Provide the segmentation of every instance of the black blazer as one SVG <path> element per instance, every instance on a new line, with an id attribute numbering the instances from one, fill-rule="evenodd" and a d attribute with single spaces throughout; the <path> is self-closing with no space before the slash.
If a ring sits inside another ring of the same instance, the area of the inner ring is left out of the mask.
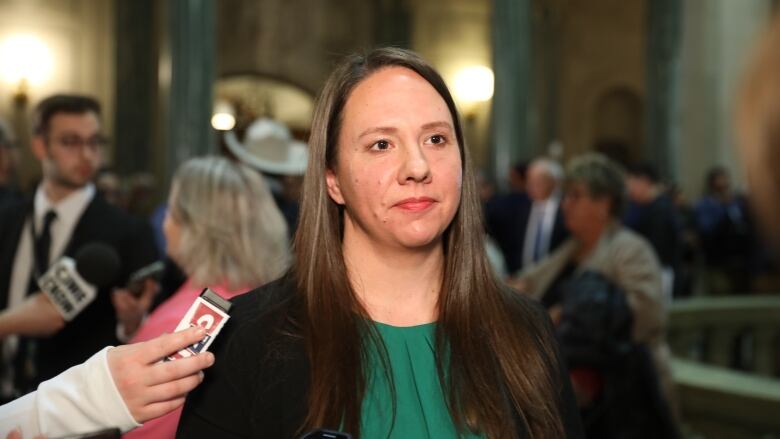
<path id="1" fill-rule="evenodd" d="M 485 218 L 488 233 L 492 236 L 503 254 L 507 271 L 510 275 L 520 268 L 522 264 L 523 244 L 526 226 L 531 206 L 531 201 L 525 193 L 512 192 L 508 194 L 496 196 L 487 202 L 485 208 Z"/>
<path id="2" fill-rule="evenodd" d="M 504 256 L 507 272 L 511 275 L 523 268 L 523 257 L 526 231 L 534 203 L 523 193 L 513 193 L 491 200 L 486 207 L 486 219 L 489 233 L 493 236 Z M 557 208 L 552 232 L 550 238 L 549 248 L 548 252 L 551 253 L 567 239 L 569 235 L 560 203 Z"/>
<path id="3" fill-rule="evenodd" d="M 101 242 L 113 247 L 121 258 L 121 266 L 118 277 L 113 284 L 99 290 L 97 298 L 59 332 L 51 337 L 37 339 L 38 382 L 46 380 L 77 364 L 81 363 L 105 346 L 118 344 L 116 337 L 116 315 L 110 296 L 112 288 L 124 286 L 131 272 L 156 260 L 156 252 L 150 227 L 144 222 L 130 216 L 104 200 L 100 195 L 96 194 L 81 216 L 65 249 L 64 255 L 73 257 L 80 248 L 89 243 Z M 31 233 L 23 227 L 34 206 L 31 198 L 20 202 L 0 207 L 0 308 L 6 308 L 13 264 L 21 233 Z"/>
<path id="4" fill-rule="evenodd" d="M 310 367 L 300 332 L 293 319 L 301 313 L 302 307 L 291 277 L 284 278 L 233 299 L 234 306 L 230 319 L 212 346 L 216 358 L 215 365 L 205 371 L 205 379 L 187 398 L 177 431 L 177 438 L 294 438 L 305 417 Z M 582 428 L 565 367 L 561 367 L 561 383 L 560 407 L 567 438 L 583 438 Z M 549 341 L 552 334 L 552 327 L 544 311 L 539 308 L 540 324 L 548 323 L 548 334 L 537 334 Z M 529 436 L 522 429 L 518 434 L 521 439 Z M 521 429 L 522 423 L 517 416 L 516 422 Z M 333 429 L 339 426 L 322 426 Z M 518 295 L 519 300 L 529 300 Z"/>

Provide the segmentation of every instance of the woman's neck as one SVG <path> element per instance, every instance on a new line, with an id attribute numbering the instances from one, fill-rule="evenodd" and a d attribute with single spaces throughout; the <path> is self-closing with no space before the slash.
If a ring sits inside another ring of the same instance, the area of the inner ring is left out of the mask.
<path id="1" fill-rule="evenodd" d="M 364 235 L 345 233 L 343 245 L 344 257 L 352 287 L 372 320 L 397 326 L 410 326 L 436 321 L 438 313 L 438 298 L 441 286 L 444 260 L 443 249 L 440 241 L 421 249 L 388 248 L 371 241 Z"/>

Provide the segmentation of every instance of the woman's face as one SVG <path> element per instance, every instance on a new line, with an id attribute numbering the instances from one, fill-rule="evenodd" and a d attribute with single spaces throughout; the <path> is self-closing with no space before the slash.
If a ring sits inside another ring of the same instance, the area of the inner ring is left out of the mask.
<path id="1" fill-rule="evenodd" d="M 597 226 L 602 226 L 610 220 L 610 200 L 606 197 L 593 197 L 583 183 L 572 183 L 567 187 L 562 204 L 562 208 L 567 228 L 574 237 L 581 238 Z"/>
<path id="2" fill-rule="evenodd" d="M 337 203 L 345 206 L 345 240 L 355 238 L 367 240 L 373 246 L 380 245 L 402 248 L 420 248 L 437 243 L 456 213 L 460 199 L 462 176 L 461 158 L 452 118 L 444 100 L 427 81 L 411 70 L 400 67 L 387 67 L 373 73 L 353 89 L 343 110 L 338 147 L 336 168 L 326 172 L 329 195 Z"/>

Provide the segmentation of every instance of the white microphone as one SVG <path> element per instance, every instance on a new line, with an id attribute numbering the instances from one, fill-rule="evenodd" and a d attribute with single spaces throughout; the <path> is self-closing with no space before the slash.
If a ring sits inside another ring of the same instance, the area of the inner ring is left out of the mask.
<path id="1" fill-rule="evenodd" d="M 119 270 L 120 264 L 120 259 L 116 251 L 111 247 L 102 243 L 91 243 L 86 245 L 76 253 L 75 258 L 63 257 L 56 262 L 37 280 L 41 290 L 50 300 L 66 321 L 71 321 L 96 298 L 98 288 L 109 285 L 115 278 Z"/>

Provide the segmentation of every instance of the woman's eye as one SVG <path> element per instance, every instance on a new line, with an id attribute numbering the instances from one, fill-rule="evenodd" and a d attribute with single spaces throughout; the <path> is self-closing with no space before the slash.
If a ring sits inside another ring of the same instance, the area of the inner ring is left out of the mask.
<path id="1" fill-rule="evenodd" d="M 386 150 L 388 149 L 390 145 L 388 141 L 384 140 L 379 140 L 372 145 L 372 149 L 379 150 Z"/>
<path id="2" fill-rule="evenodd" d="M 446 142 L 446 138 L 442 135 L 434 135 L 429 138 L 429 142 L 432 144 L 442 144 Z"/>

